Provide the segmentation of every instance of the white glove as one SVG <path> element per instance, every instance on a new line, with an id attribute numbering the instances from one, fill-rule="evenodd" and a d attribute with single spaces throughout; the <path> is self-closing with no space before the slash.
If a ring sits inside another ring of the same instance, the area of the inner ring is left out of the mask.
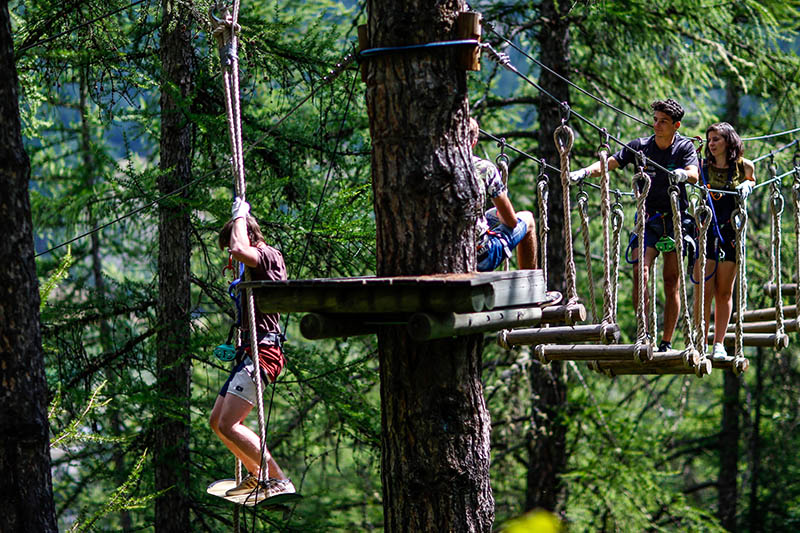
<path id="1" fill-rule="evenodd" d="M 250 210 L 250 205 L 240 197 L 236 196 L 234 200 L 232 208 L 232 219 L 234 219 L 242 217 L 246 218 L 249 214 Z"/>
<path id="2" fill-rule="evenodd" d="M 685 169 L 674 169 L 673 173 L 675 177 L 675 182 L 678 183 L 685 183 L 688 179 L 688 175 Z"/>
<path id="3" fill-rule="evenodd" d="M 735 187 L 736 190 L 740 195 L 743 200 L 746 200 L 752 191 L 753 189 L 753 181 L 747 180 L 740 184 Z"/>
<path id="4" fill-rule="evenodd" d="M 582 168 L 582 169 L 570 172 L 569 176 L 569 180 L 571 184 L 576 184 L 587 177 L 589 173 L 587 168 Z"/>

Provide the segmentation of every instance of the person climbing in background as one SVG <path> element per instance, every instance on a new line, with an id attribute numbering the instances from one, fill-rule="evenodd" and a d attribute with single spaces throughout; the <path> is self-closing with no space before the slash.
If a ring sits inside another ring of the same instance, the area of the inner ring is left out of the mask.
<path id="1" fill-rule="evenodd" d="M 473 154 L 472 161 L 485 193 L 491 200 L 493 207 L 483 213 L 477 221 L 477 270 L 482 272 L 495 270 L 506 258 L 511 256 L 512 250 L 517 249 L 518 268 L 523 269 L 537 269 L 537 248 L 534 216 L 528 211 L 516 212 L 507 194 L 507 189 L 497 168 L 492 162 L 479 158 Z M 478 141 L 480 129 L 476 119 L 469 118 L 469 129 L 470 145 L 473 150 Z"/>
<path id="2" fill-rule="evenodd" d="M 640 287 L 645 291 L 645 301 L 648 299 L 647 284 L 654 260 L 660 252 L 664 252 L 663 278 L 665 298 L 663 334 L 658 351 L 670 351 L 672 338 L 677 324 L 680 308 L 678 277 L 678 262 L 673 233 L 672 211 L 668 189 L 671 183 L 670 174 L 652 165 L 646 165 L 645 170 L 651 180 L 651 186 L 645 202 L 646 215 L 644 257 L 644 280 L 638 280 L 638 269 L 634 268 L 633 282 L 633 301 L 637 303 Z M 640 151 L 651 161 L 672 172 L 680 190 L 680 201 L 681 223 L 691 225 L 691 221 L 685 215 L 688 206 L 684 182 L 697 182 L 699 176 L 698 161 L 692 142 L 678 133 L 684 113 L 683 107 L 672 98 L 652 102 L 654 135 L 634 139 L 614 155 L 608 158 L 608 170 L 612 171 L 636 162 L 636 153 Z M 576 183 L 585 178 L 600 175 L 602 164 L 598 161 L 589 166 L 570 173 L 571 182 Z M 638 236 L 632 233 L 630 246 L 634 262 L 640 258 Z"/>
<path id="3" fill-rule="evenodd" d="M 704 308 L 705 329 L 704 338 L 708 335 L 712 298 L 715 302 L 715 325 L 712 351 L 712 358 L 728 356 L 723 343 L 731 313 L 733 289 L 736 276 L 736 261 L 735 232 L 730 218 L 737 205 L 736 196 L 711 192 L 708 197 L 708 201 L 713 210 L 714 222 L 710 228 L 705 252 L 707 260 L 705 273 Z M 728 122 L 711 124 L 706 131 L 705 158 L 702 162 L 701 173 L 703 184 L 712 189 L 736 191 L 742 200 L 746 200 L 753 189 L 755 183 L 753 162 L 743 157 L 743 144 L 739 135 Z M 696 262 L 694 275 L 695 279 L 701 280 L 700 263 Z M 699 291 L 695 291 L 695 317 L 699 312 Z"/>
<path id="4" fill-rule="evenodd" d="M 261 469 L 260 437 L 243 423 L 257 401 L 257 394 L 250 342 L 243 336 L 243 343 L 237 350 L 237 362 L 220 391 L 210 416 L 210 426 L 223 442 L 242 462 L 249 473 L 237 487 L 227 491 L 226 496 L 253 494 L 260 500 L 287 493 L 295 493 L 295 486 L 279 467 L 270 453 L 266 449 L 267 469 Z M 225 224 L 219 234 L 219 245 L 221 249 L 228 248 L 233 258 L 250 268 L 252 280 L 286 280 L 286 269 L 281 252 L 267 244 L 256 219 L 249 214 L 250 208 L 248 203 L 237 197 L 232 207 L 232 219 Z M 261 375 L 264 383 L 274 382 L 284 367 L 281 333 L 278 314 L 262 313 L 256 308 L 255 315 L 258 351 Z M 250 316 L 243 300 L 241 317 Z"/>

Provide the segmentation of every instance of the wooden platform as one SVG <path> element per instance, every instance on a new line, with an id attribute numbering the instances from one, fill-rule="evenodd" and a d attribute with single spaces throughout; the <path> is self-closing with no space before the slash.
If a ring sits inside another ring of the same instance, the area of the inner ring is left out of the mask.
<path id="1" fill-rule="evenodd" d="M 511 271 L 395 277 L 324 278 L 301 280 L 264 281 L 241 282 L 239 288 L 253 288 L 258 307 L 263 313 L 309 312 L 345 314 L 434 312 L 439 313 L 471 313 L 510 307 L 530 307 L 546 302 L 547 298 L 541 269 Z"/>

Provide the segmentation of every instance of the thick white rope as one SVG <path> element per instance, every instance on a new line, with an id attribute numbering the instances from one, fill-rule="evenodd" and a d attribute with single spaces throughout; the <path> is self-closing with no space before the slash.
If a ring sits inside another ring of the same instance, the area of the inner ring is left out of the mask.
<path id="1" fill-rule="evenodd" d="M 671 202 L 672 214 L 673 233 L 675 241 L 675 250 L 678 269 L 678 286 L 683 312 L 685 347 L 683 354 L 684 363 L 688 366 L 693 367 L 691 363 L 694 359 L 696 348 L 693 341 L 693 337 L 692 320 L 689 311 L 689 307 L 685 280 L 686 276 L 683 258 L 683 241 L 682 220 L 679 203 L 679 195 L 680 191 L 677 186 L 673 184 L 669 188 L 669 193 Z M 700 351 L 701 357 L 705 354 Z M 701 251 L 701 256 L 705 256 Z"/>
<path id="2" fill-rule="evenodd" d="M 776 335 L 775 346 L 776 350 L 780 349 L 780 339 L 785 334 L 784 325 L 784 319 L 782 303 L 782 297 L 781 248 L 781 218 L 784 208 L 784 200 L 780 188 L 780 183 L 776 178 L 777 170 L 774 164 L 770 168 L 771 178 L 775 180 L 772 183 L 771 212 L 772 210 L 772 226 L 773 230 L 771 231 L 772 241 L 771 246 L 773 261 L 773 269 L 775 277 L 776 290 L 774 299 L 776 315 Z"/>
<path id="3" fill-rule="evenodd" d="M 610 323 L 616 323 L 617 319 L 619 276 L 620 250 L 620 236 L 624 221 L 624 213 L 622 204 L 617 200 L 612 208 L 611 231 L 612 238 L 611 251 L 612 264 L 611 287 L 610 291 L 612 300 L 610 305 L 611 313 Z"/>
<path id="4" fill-rule="evenodd" d="M 589 224 L 587 208 L 588 200 L 588 196 L 585 191 L 581 190 L 577 196 L 577 202 L 581 225 L 581 230 L 583 238 L 589 289 L 590 306 L 592 314 L 592 321 L 596 323 L 598 320 L 598 316 L 596 303 L 595 288 L 591 256 L 591 244 L 589 230 Z"/>
<path id="5" fill-rule="evenodd" d="M 637 323 L 637 334 L 636 343 L 637 347 L 648 343 L 646 324 L 645 295 L 647 287 L 644 278 L 645 254 L 645 234 L 646 220 L 645 201 L 651 185 L 651 180 L 644 170 L 643 161 L 639 160 L 638 165 L 638 172 L 633 176 L 632 185 L 636 201 L 636 207 L 637 211 L 635 229 L 638 241 L 638 257 L 636 265 L 639 291 L 636 311 Z M 638 348 L 635 353 L 638 360 Z"/>
<path id="6" fill-rule="evenodd" d="M 220 8 L 221 19 L 211 16 L 212 33 L 217 41 L 223 75 L 223 85 L 225 92 L 226 110 L 231 148 L 235 195 L 245 201 L 246 185 L 243 158 L 237 48 L 238 44 L 237 34 L 240 28 L 237 22 L 240 1 L 236 0 L 232 11 L 224 7 Z M 262 470 L 267 469 L 270 457 L 266 447 L 266 426 L 263 401 L 263 390 L 258 339 L 255 317 L 255 303 L 252 289 L 248 287 L 245 291 L 245 301 L 247 305 L 247 313 L 251 359 L 254 365 L 254 379 L 256 387 L 261 459 L 261 477 L 265 479 L 269 475 Z M 250 269 L 245 267 L 245 281 L 252 281 Z"/>
<path id="7" fill-rule="evenodd" d="M 544 173 L 544 167 L 543 165 L 537 184 L 540 224 L 538 229 L 539 237 L 539 263 L 543 273 L 544 287 L 548 287 L 548 261 L 547 259 L 549 226 L 548 221 L 548 208 L 549 186 L 547 181 L 547 177 Z"/>
<path id="8" fill-rule="evenodd" d="M 743 345 L 743 318 L 744 312 L 747 306 L 746 301 L 746 288 L 747 282 L 745 264 L 746 243 L 747 215 L 746 207 L 739 198 L 738 201 L 739 204 L 733 212 L 731 216 L 731 222 L 735 231 L 736 257 L 736 266 L 738 277 L 738 283 L 736 284 L 737 312 L 737 317 L 735 327 L 735 343 L 734 364 L 732 369 L 735 374 L 739 375 L 741 362 L 744 360 Z"/>
<path id="9" fill-rule="evenodd" d="M 698 230 L 697 255 L 697 260 L 699 264 L 699 272 L 696 291 L 698 292 L 698 306 L 694 321 L 696 334 L 695 341 L 695 346 L 701 355 L 705 355 L 705 348 L 707 344 L 705 336 L 706 327 L 705 322 L 705 308 L 706 272 L 707 260 L 706 254 L 708 235 L 708 230 L 713 219 L 713 215 L 711 209 L 707 203 L 703 202 L 695 207 L 694 216 L 695 220 L 695 224 Z"/>
<path id="10" fill-rule="evenodd" d="M 562 188 L 562 201 L 564 216 L 564 233 L 566 257 L 567 306 L 578 302 L 578 297 L 576 285 L 576 267 L 574 261 L 571 221 L 569 168 L 569 155 L 574 142 L 574 134 L 571 128 L 563 123 L 554 131 L 554 140 L 560 156 L 560 168 Z"/>
<path id="11" fill-rule="evenodd" d="M 613 323 L 614 317 L 613 307 L 614 303 L 614 297 L 612 293 L 611 271 L 612 267 L 611 263 L 610 236 L 609 226 L 611 217 L 611 207 L 609 187 L 608 156 L 610 150 L 607 144 L 603 144 L 598 148 L 597 155 L 601 165 L 601 205 L 603 256 L 603 316 L 601 322 L 605 325 Z"/>

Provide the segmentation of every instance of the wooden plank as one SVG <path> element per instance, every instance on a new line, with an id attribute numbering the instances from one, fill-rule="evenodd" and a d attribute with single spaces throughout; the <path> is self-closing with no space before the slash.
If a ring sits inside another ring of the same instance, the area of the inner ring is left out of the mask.
<path id="1" fill-rule="evenodd" d="M 408 314 L 338 314 L 308 313 L 301 319 L 300 326 L 301 334 L 306 338 L 312 340 L 339 337 L 343 338 L 377 333 L 379 327 L 383 326 L 396 325 L 407 326 Z"/>
<path id="2" fill-rule="evenodd" d="M 527 302 L 524 307 L 546 300 L 546 296 L 539 298 L 534 286 L 537 271 L 522 270 L 501 272 L 441 274 L 418 276 L 384 277 L 322 278 L 299 280 L 255 281 L 240 283 L 239 288 L 253 288 L 259 309 L 264 312 L 376 313 L 395 312 L 410 313 L 421 311 L 466 313 L 492 309 L 495 305 L 495 290 L 500 291 L 503 307 L 511 303 Z"/>
<path id="3" fill-rule="evenodd" d="M 572 325 L 585 320 L 587 315 L 586 309 L 583 304 L 574 304 L 570 305 L 560 305 L 542 308 L 542 323 L 547 324 L 563 324 Z"/>
<path id="4" fill-rule="evenodd" d="M 597 360 L 618 360 L 636 361 L 637 354 L 641 360 L 650 360 L 653 356 L 653 347 L 649 344 L 643 345 L 540 345 L 535 348 L 535 352 L 540 361 L 547 362 L 558 360 L 590 361 Z"/>
<path id="5" fill-rule="evenodd" d="M 518 273 L 513 277 L 498 279 L 491 282 L 494 292 L 493 309 L 511 307 L 526 307 L 545 302 L 547 297 L 543 273 L 539 268 L 535 270 L 529 270 L 509 271 Z"/>
<path id="6" fill-rule="evenodd" d="M 590 362 L 589 367 L 595 371 L 612 377 L 618 375 L 682 375 L 694 374 L 700 377 L 710 374 L 713 365 L 708 357 L 701 358 L 696 351 L 690 354 L 675 350 L 671 350 L 667 352 L 655 352 L 651 360 L 640 363 L 635 361 L 625 360 L 609 360 L 603 361 L 599 360 Z"/>
<path id="7" fill-rule="evenodd" d="M 522 345 L 535 345 L 556 343 L 583 342 L 591 341 L 609 344 L 617 343 L 621 335 L 618 324 L 591 324 L 589 325 L 561 326 L 541 328 L 518 329 L 507 332 L 503 339 L 507 346 Z"/>
<path id="8" fill-rule="evenodd" d="M 795 296 L 797 288 L 797 285 L 793 283 L 781 283 L 781 291 L 783 296 Z M 765 294 L 771 297 L 775 297 L 777 290 L 777 284 L 773 283 L 768 283 L 763 285 L 763 290 Z"/>
<path id="9" fill-rule="evenodd" d="M 773 321 L 776 319 L 775 306 L 767 308 L 746 311 L 743 315 L 743 322 L 753 322 L 769 320 Z M 784 318 L 787 319 L 792 319 L 797 318 L 797 309 L 795 305 L 785 305 L 782 307 Z M 737 314 L 733 313 L 730 319 L 731 323 L 735 323 Z M 713 312 L 711 322 L 713 323 Z"/>
<path id="10" fill-rule="evenodd" d="M 777 335 L 773 333 L 747 333 L 743 335 L 743 346 L 750 346 L 769 347 L 779 349 L 784 349 L 788 347 L 789 341 L 788 335 Z M 724 346 L 729 347 L 735 346 L 735 333 L 726 333 L 723 342 Z M 709 334 L 706 341 L 710 343 L 714 340 L 713 334 Z"/>
<path id="11" fill-rule="evenodd" d="M 775 320 L 770 321 L 750 322 L 743 322 L 742 327 L 744 333 L 774 333 L 778 327 Z M 784 321 L 784 328 L 785 332 L 794 332 L 798 331 L 798 321 L 794 319 Z M 736 323 L 732 323 L 727 326 L 726 332 L 731 333 L 735 333 Z M 710 333 L 715 331 L 713 324 L 709 329 Z"/>
<path id="12" fill-rule="evenodd" d="M 538 308 L 515 308 L 462 314 L 454 313 L 439 314 L 425 313 L 417 313 L 412 315 L 408 322 L 408 333 L 415 341 L 422 342 L 433 339 L 472 334 L 489 331 L 497 331 L 506 328 L 536 324 L 541 323 L 542 309 Z"/>

